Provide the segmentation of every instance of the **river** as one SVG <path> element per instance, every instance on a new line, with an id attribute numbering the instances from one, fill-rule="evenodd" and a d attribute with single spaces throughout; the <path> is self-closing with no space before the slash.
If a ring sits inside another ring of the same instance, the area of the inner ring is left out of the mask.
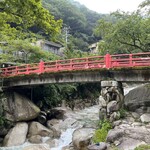
<path id="1" fill-rule="evenodd" d="M 44 143 L 40 145 L 43 145 L 49 149 L 52 150 L 59 150 L 63 149 L 61 148 L 70 144 L 72 140 L 72 134 L 74 130 L 83 126 L 96 126 L 97 122 L 98 124 L 99 116 L 98 118 L 99 111 L 99 107 L 98 105 L 94 105 L 96 106 L 89 107 L 82 110 L 68 111 L 67 114 L 67 118 L 71 120 L 75 120 L 72 126 L 69 123 L 67 127 L 67 122 L 65 126 L 66 126 L 63 131 L 60 138 L 57 142 L 57 146 L 53 148 L 48 148 L 48 145 Z M 26 143 L 20 146 L 8 147 L 0 147 L 0 150 L 21 150 L 28 145 L 32 145 L 30 143 L 26 142 Z M 124 93 L 127 94 L 130 90 L 135 88 L 137 86 L 130 86 L 132 87 L 128 87 L 124 88 Z M 44 142 L 49 138 L 43 138 L 43 142 Z M 63 125 L 63 122 L 62 123 Z"/>

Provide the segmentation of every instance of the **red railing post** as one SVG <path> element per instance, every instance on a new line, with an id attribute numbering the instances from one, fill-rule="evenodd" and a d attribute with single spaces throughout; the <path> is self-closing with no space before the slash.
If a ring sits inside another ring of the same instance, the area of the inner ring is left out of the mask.
<path id="1" fill-rule="evenodd" d="M 111 56 L 108 52 L 105 56 L 105 66 L 107 69 L 111 68 Z"/>
<path id="2" fill-rule="evenodd" d="M 86 60 L 85 69 L 88 69 L 89 67 L 89 59 L 87 57 Z"/>
<path id="3" fill-rule="evenodd" d="M 16 66 L 15 69 L 15 74 L 18 75 L 18 66 Z"/>
<path id="4" fill-rule="evenodd" d="M 56 68 L 55 66 L 55 71 L 59 71 L 59 65 L 57 60 L 54 62 L 56 62 L 55 64 Z"/>
<path id="5" fill-rule="evenodd" d="M 39 73 L 43 73 L 44 71 L 44 62 L 42 61 L 40 61 L 39 66 Z"/>
<path id="6" fill-rule="evenodd" d="M 129 66 L 132 67 L 133 65 L 133 61 L 132 54 L 129 54 Z"/>
<path id="7" fill-rule="evenodd" d="M 6 77 L 8 73 L 8 69 L 6 68 L 5 68 L 5 73 Z"/>
<path id="8" fill-rule="evenodd" d="M 70 59 L 70 70 L 73 70 L 73 66 L 72 59 Z"/>
<path id="9" fill-rule="evenodd" d="M 26 67 L 26 74 L 29 74 L 29 64 L 27 64 Z"/>

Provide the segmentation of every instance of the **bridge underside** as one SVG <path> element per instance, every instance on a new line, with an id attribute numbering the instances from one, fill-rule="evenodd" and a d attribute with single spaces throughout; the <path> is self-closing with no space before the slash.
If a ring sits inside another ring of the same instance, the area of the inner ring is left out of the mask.
<path id="1" fill-rule="evenodd" d="M 103 80 L 114 80 L 124 82 L 150 82 L 150 68 L 146 67 L 148 68 L 122 68 L 106 70 L 107 69 L 95 70 L 79 71 L 71 72 L 61 72 L 53 73 L 35 74 L 23 76 L 19 76 L 7 78 L 4 79 L 3 84 L 3 88 L 11 88 L 21 86 L 30 86 L 46 84 L 57 83 L 68 83 L 87 82 L 99 82 Z"/>

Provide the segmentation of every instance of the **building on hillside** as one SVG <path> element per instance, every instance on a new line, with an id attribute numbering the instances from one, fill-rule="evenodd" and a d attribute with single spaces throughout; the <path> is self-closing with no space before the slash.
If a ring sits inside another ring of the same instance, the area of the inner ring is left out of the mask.
<path id="1" fill-rule="evenodd" d="M 39 40 L 35 43 L 35 45 L 40 47 L 44 50 L 55 54 L 61 56 L 63 55 L 62 47 L 64 47 L 60 44 L 49 41 Z"/>
<path id="2" fill-rule="evenodd" d="M 98 42 L 94 43 L 89 46 L 89 51 L 94 54 L 97 54 L 98 52 Z"/>

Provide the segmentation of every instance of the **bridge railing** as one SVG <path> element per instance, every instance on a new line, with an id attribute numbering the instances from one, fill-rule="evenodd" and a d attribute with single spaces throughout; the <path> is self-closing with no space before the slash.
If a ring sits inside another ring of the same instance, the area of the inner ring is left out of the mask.
<path id="1" fill-rule="evenodd" d="M 121 67 L 125 67 L 150 66 L 150 52 L 148 52 L 146 53 L 127 54 L 123 54 L 113 55 L 107 54 L 104 56 L 98 56 L 83 58 L 79 58 L 71 59 L 61 60 L 46 62 L 41 61 L 40 63 L 29 64 L 18 66 L 14 66 L 5 68 L 1 68 L 1 76 L 7 77 L 11 76 L 31 74 L 36 73 L 36 74 L 40 74 L 45 72 L 49 72 L 68 71 L 78 70 L 97 69 L 105 68 L 107 69 Z"/>
<path id="2" fill-rule="evenodd" d="M 111 55 L 111 59 L 110 68 L 121 67 L 133 67 L 140 66 L 138 67 L 143 66 L 150 66 L 150 52 L 146 52 L 148 53 L 141 53 L 129 54 L 125 54 Z"/>

